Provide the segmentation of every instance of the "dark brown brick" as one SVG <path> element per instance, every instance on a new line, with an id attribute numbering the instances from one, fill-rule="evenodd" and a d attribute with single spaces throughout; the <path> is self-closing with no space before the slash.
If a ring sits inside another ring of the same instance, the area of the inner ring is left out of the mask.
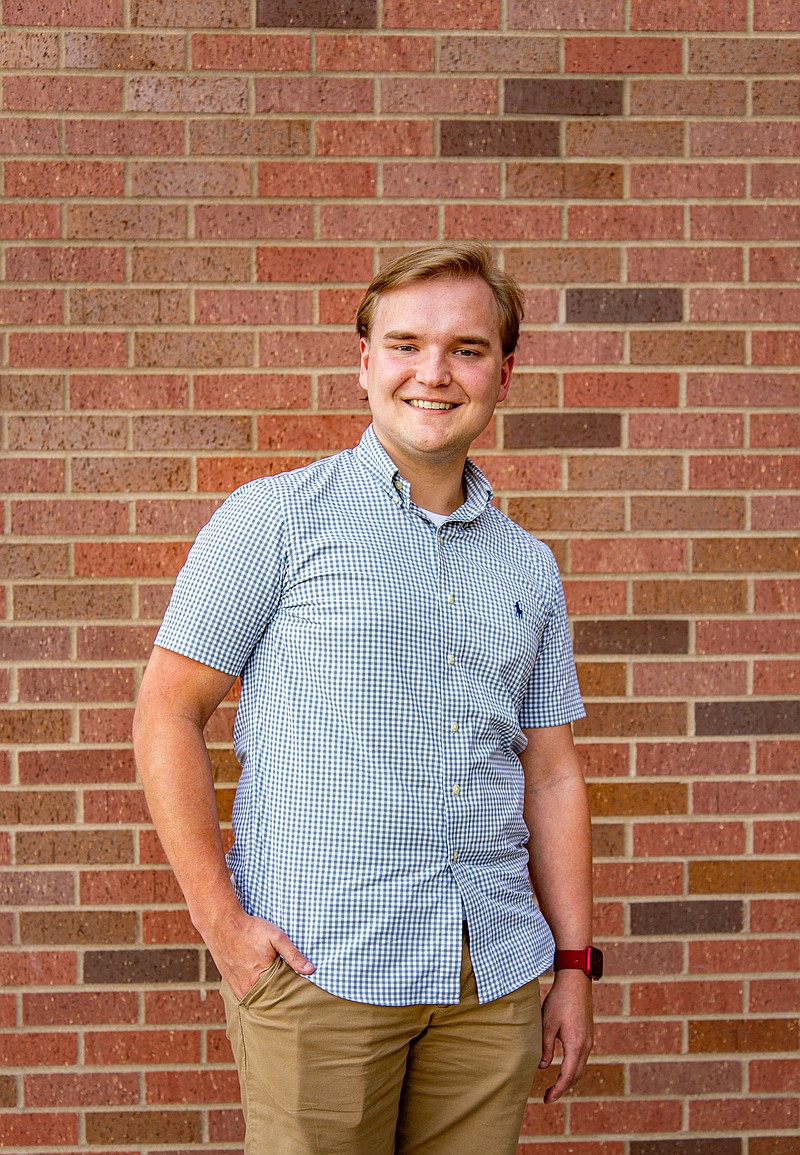
<path id="1" fill-rule="evenodd" d="M 84 982 L 89 983 L 111 983 L 115 984 L 138 983 L 198 982 L 200 977 L 198 951 L 189 949 L 159 949 L 155 950 L 87 951 L 84 961 Z"/>
<path id="2" fill-rule="evenodd" d="M 575 652 L 581 654 L 644 654 L 677 653 L 684 654 L 689 652 L 689 639 L 688 622 L 674 619 L 664 620 L 639 620 L 576 621 L 575 626 Z"/>
<path id="3" fill-rule="evenodd" d="M 798 1049 L 798 1021 L 794 1019 L 766 1019 L 689 1020 L 688 1028 L 690 1053 L 740 1053 L 772 1051 L 793 1051 Z"/>
<path id="4" fill-rule="evenodd" d="M 800 701 L 796 699 L 779 701 L 772 700 L 766 701 L 751 700 L 695 703 L 695 726 L 697 736 L 764 734 L 793 734 L 800 731 Z"/>
<path id="5" fill-rule="evenodd" d="M 556 199 L 622 198 L 623 194 L 623 168 L 619 164 L 511 162 L 507 164 L 506 188 L 508 197 L 522 197 Z"/>
<path id="6" fill-rule="evenodd" d="M 567 321 L 573 323 L 586 323 L 623 324 L 646 323 L 664 324 L 683 320 L 683 292 L 676 288 L 642 289 L 597 289 L 573 288 L 566 291 Z"/>
<path id="7" fill-rule="evenodd" d="M 377 28 L 377 0 L 258 0 L 256 22 L 258 26 L 271 27 L 348 28 Z"/>
<path id="8" fill-rule="evenodd" d="M 441 156 L 476 156 L 484 158 L 490 156 L 559 156 L 559 130 L 557 122 L 541 121 L 505 121 L 495 119 L 491 120 L 442 120 L 441 125 Z"/>
<path id="9" fill-rule="evenodd" d="M 92 912 L 76 911 L 72 912 L 48 911 L 43 912 L 23 912 L 20 916 L 20 930 L 22 942 L 27 945 L 63 944 L 130 943 L 135 942 L 137 932 L 136 913 L 111 911 Z"/>
<path id="10" fill-rule="evenodd" d="M 505 82 L 505 112 L 557 116 L 594 116 L 621 115 L 623 111 L 623 81 L 596 80 L 508 78 Z"/>
<path id="11" fill-rule="evenodd" d="M 742 901 L 729 901 L 697 900 L 693 901 L 666 901 L 631 903 L 631 933 L 635 935 L 699 934 L 739 933 L 743 928 L 744 911 Z"/>
<path id="12" fill-rule="evenodd" d="M 504 443 L 506 448 L 537 448 L 618 447 L 621 443 L 621 418 L 616 414 L 577 413 L 537 413 L 533 414 L 507 414 L 503 416 Z"/>
<path id="13" fill-rule="evenodd" d="M 679 1140 L 632 1140 L 630 1146 L 630 1155 L 742 1155 L 743 1147 L 743 1140 L 736 1138 L 711 1138 L 689 1139 L 683 1138 Z"/>
<path id="14" fill-rule="evenodd" d="M 684 814 L 688 813 L 688 791 L 684 783 L 613 782 L 592 782 L 588 788 L 592 816 L 630 816 Z"/>
<path id="15" fill-rule="evenodd" d="M 623 737 L 629 739 L 635 736 L 674 736 L 685 735 L 688 731 L 686 707 L 682 702 L 596 702 L 591 704 L 586 718 L 574 724 L 576 737 Z"/>
<path id="16" fill-rule="evenodd" d="M 86 1113 L 86 1141 L 91 1145 L 110 1144 L 163 1144 L 186 1143 L 199 1144 L 201 1140 L 201 1112 L 178 1110 L 154 1110 L 126 1111 L 117 1109 L 112 1112 Z"/>
<path id="17" fill-rule="evenodd" d="M 4 1108 L 9 1109 L 17 1106 L 17 1079 L 13 1076 L 5 1075 L 0 1078 L 0 1108 Z"/>

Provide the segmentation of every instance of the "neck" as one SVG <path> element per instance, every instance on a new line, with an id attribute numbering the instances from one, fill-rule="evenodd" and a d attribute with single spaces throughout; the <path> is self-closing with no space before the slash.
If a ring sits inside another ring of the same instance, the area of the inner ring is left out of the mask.
<path id="1" fill-rule="evenodd" d="M 380 442 L 402 475 L 409 482 L 412 499 L 416 505 L 433 513 L 450 514 L 460 507 L 466 498 L 463 480 L 464 468 L 467 456 L 466 452 L 439 461 L 435 460 L 408 458 Z"/>

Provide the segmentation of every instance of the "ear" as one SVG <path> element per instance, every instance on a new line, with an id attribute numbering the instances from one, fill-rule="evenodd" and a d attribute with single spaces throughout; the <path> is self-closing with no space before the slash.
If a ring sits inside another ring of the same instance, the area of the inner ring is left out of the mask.
<path id="1" fill-rule="evenodd" d="M 367 374 L 369 358 L 369 345 L 367 339 L 361 338 L 359 343 L 360 353 L 360 359 L 359 382 L 364 391 L 367 392 Z"/>
<path id="2" fill-rule="evenodd" d="M 504 401 L 508 393 L 514 364 L 514 353 L 507 356 L 504 360 L 501 367 L 501 378 L 500 387 L 498 395 L 498 402 Z"/>

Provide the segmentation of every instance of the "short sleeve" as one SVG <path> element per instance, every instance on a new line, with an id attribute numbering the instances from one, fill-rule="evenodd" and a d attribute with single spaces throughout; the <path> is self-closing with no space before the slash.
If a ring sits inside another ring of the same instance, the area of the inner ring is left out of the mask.
<path id="1" fill-rule="evenodd" d="M 527 686 L 520 711 L 520 727 L 527 728 L 562 725 L 582 718 L 585 714 L 578 683 L 563 588 L 556 561 L 548 549 L 548 569 L 549 612 L 545 624 L 531 677 Z"/>
<path id="2" fill-rule="evenodd" d="M 284 531 L 279 499 L 270 485 L 270 479 L 261 479 L 241 487 L 228 498 L 200 532 L 179 575 L 155 644 L 232 675 L 239 675 L 270 621 L 279 602 L 284 566 Z"/>

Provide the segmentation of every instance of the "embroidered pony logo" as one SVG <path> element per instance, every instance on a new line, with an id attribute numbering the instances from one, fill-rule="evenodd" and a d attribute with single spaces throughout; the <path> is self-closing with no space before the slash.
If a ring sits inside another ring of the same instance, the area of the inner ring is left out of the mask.
<path id="1" fill-rule="evenodd" d="M 518 600 L 514 604 L 514 606 L 517 617 L 521 619 L 523 616 L 523 611 Z"/>

